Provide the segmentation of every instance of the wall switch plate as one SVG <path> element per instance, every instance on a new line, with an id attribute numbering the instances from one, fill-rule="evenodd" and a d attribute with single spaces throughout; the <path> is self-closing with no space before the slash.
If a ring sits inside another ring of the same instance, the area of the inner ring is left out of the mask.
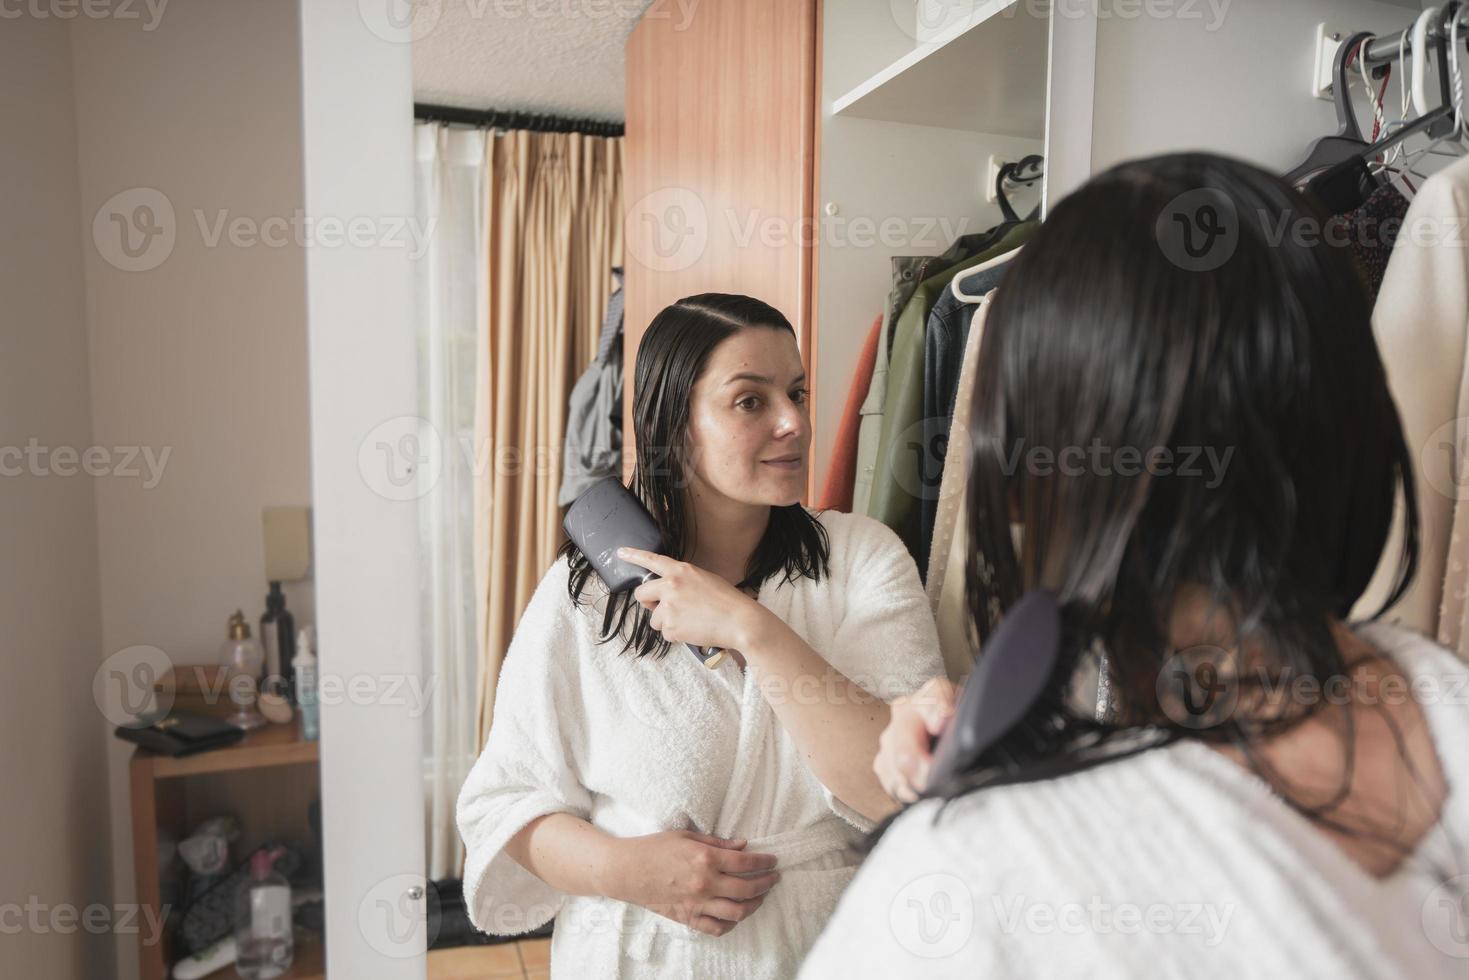
<path id="1" fill-rule="evenodd" d="M 985 200 L 991 204 L 997 201 L 996 187 L 1000 169 L 1003 163 L 996 154 L 989 154 L 985 173 Z"/>

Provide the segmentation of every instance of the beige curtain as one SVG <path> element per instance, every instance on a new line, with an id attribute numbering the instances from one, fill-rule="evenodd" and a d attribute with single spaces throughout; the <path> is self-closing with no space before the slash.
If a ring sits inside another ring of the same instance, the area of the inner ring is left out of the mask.
<path id="1" fill-rule="evenodd" d="M 479 645 L 478 744 L 483 747 L 491 725 L 500 666 L 522 612 L 564 537 L 556 498 L 560 483 L 568 399 L 572 384 L 593 358 L 612 285 L 610 269 L 622 263 L 622 139 L 570 134 L 511 131 L 488 135 L 486 205 L 488 303 L 480 338 L 479 377 L 476 400 L 475 561 Z"/>

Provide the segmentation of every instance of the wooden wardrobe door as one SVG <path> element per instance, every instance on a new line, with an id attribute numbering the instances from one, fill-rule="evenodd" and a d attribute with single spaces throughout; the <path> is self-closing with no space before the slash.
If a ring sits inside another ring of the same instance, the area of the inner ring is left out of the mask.
<path id="1" fill-rule="evenodd" d="M 811 374 L 812 260 L 817 224 L 814 212 L 818 0 L 702 0 L 696 5 L 654 0 L 626 41 L 625 224 L 625 476 L 631 477 L 633 454 L 632 396 L 636 349 L 644 330 L 656 312 L 683 296 L 704 292 L 738 292 L 761 298 L 783 312 L 797 330 L 798 342 Z"/>

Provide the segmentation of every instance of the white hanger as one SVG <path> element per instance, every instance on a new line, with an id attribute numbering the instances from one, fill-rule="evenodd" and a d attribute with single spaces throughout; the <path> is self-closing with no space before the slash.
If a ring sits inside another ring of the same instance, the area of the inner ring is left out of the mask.
<path id="1" fill-rule="evenodd" d="M 1392 123 L 1382 126 L 1381 136 L 1389 135 L 1408 121 L 1412 105 L 1408 79 L 1409 72 L 1407 46 L 1414 24 L 1411 24 L 1400 33 L 1397 66 L 1400 96 L 1399 118 Z M 1381 162 L 1368 162 L 1368 169 L 1374 173 L 1380 173 L 1395 165 L 1403 156 L 1405 147 L 1400 143 L 1391 149 Z M 1359 55 L 1359 64 L 1369 91 L 1369 98 L 1375 98 L 1370 76 L 1363 61 Z M 1374 102 L 1374 118 L 1381 119 L 1381 108 Z M 1398 174 L 1392 179 L 1400 179 L 1402 175 Z M 1417 172 L 1409 170 L 1417 176 Z"/>
<path id="2" fill-rule="evenodd" d="M 1430 22 L 1442 13 L 1442 8 L 1435 6 L 1425 9 L 1415 22 L 1412 33 L 1412 53 L 1413 57 L 1412 76 L 1412 91 L 1414 107 L 1418 115 L 1425 115 L 1429 110 L 1426 85 L 1427 51 L 1427 33 Z"/>
<path id="3" fill-rule="evenodd" d="M 1390 166 L 1396 166 L 1395 180 L 1412 173 L 1421 183 L 1430 177 L 1413 166 L 1426 155 L 1459 156 L 1463 153 L 1465 135 L 1464 120 L 1464 82 L 1457 49 L 1461 19 L 1469 9 L 1469 5 L 1460 5 L 1449 24 L 1449 67 L 1452 80 L 1451 99 L 1455 114 L 1455 125 L 1452 131 L 1405 155 L 1404 144 L 1398 144 L 1382 163 L 1372 168 L 1378 172 Z M 1420 16 L 1413 26 L 1413 99 L 1404 90 L 1402 108 L 1403 118 L 1389 126 L 1390 130 L 1406 124 L 1411 101 L 1426 106 L 1424 83 L 1427 61 L 1426 16 Z M 1431 8 L 1424 15 L 1440 13 L 1442 8 Z M 1439 149 L 1443 144 L 1451 141 L 1453 150 Z M 1400 43 L 1400 60 L 1404 56 Z M 1406 63 L 1402 67 L 1406 73 Z"/>
<path id="4" fill-rule="evenodd" d="M 1463 74 L 1459 59 L 1459 32 L 1461 20 L 1469 7 L 1461 5 L 1455 12 L 1449 26 L 1449 45 L 1451 88 L 1451 95 L 1455 112 L 1455 127 L 1452 136 L 1461 142 L 1465 139 L 1464 114 L 1465 90 Z"/>

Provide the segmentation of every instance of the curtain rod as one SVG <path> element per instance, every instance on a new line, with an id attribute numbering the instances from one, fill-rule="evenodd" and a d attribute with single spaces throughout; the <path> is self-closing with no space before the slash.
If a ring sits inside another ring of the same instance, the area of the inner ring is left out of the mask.
<path id="1" fill-rule="evenodd" d="M 414 103 L 414 117 L 419 120 L 497 129 L 576 133 L 602 137 L 621 137 L 624 133 L 624 123 L 616 122 L 568 118 L 549 114 L 511 112 L 489 109 L 473 109 L 418 103 Z"/>

